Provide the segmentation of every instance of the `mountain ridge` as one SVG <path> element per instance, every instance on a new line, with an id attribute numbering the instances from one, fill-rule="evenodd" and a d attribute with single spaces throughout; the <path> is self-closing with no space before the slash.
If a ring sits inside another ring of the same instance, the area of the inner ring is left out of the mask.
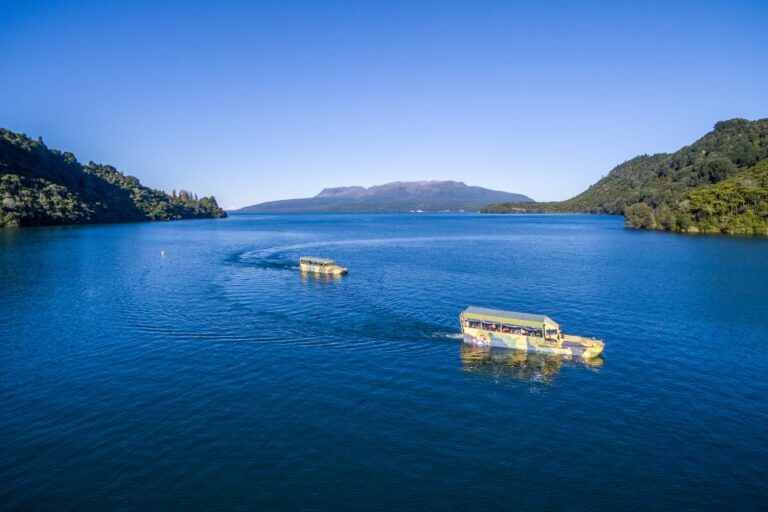
<path id="1" fill-rule="evenodd" d="M 313 197 L 272 201 L 244 207 L 233 211 L 243 213 L 266 212 L 278 213 L 301 212 L 341 212 L 370 211 L 391 212 L 417 210 L 432 211 L 455 210 L 477 210 L 489 202 L 497 200 L 512 200 L 524 203 L 534 201 L 525 195 L 488 189 L 481 187 L 467 185 L 463 182 L 448 180 L 424 180 L 420 181 L 397 181 L 369 187 L 355 186 L 332 187 L 326 188 Z"/>

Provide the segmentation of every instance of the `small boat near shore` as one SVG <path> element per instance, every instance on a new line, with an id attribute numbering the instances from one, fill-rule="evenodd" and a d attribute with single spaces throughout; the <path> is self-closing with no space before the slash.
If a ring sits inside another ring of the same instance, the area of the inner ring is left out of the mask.
<path id="1" fill-rule="evenodd" d="M 464 342 L 477 347 L 499 347 L 526 351 L 578 357 L 590 359 L 601 354 L 605 343 L 601 340 L 562 333 L 559 325 L 547 316 L 476 307 L 472 306 L 463 311 L 460 315 L 461 330 Z"/>
<path id="2" fill-rule="evenodd" d="M 338 266 L 334 260 L 330 259 L 310 257 L 300 257 L 300 268 L 302 272 L 338 276 L 348 274 L 348 269 L 345 267 Z"/>

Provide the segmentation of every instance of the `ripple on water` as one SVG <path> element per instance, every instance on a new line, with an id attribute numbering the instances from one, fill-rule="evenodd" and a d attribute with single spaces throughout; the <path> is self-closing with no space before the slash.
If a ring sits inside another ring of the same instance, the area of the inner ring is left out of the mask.
<path id="1" fill-rule="evenodd" d="M 765 244 L 624 231 L 619 219 L 589 216 L 275 216 L 235 216 L 229 221 L 75 228 L 76 236 L 41 239 L 33 229 L 14 239 L 18 248 L 0 253 L 0 282 L 10 283 L 15 304 L 1 303 L 0 386 L 0 509 L 49 509 L 51 497 L 76 509 L 267 508 L 437 508 L 469 510 L 483 508 L 558 509 L 568 503 L 595 509 L 755 509 L 768 490 L 760 475 L 768 472 L 765 340 L 768 336 L 764 297 L 744 287 L 766 289 Z M 457 314 L 469 304 L 548 314 L 570 332 L 606 338 L 606 358 L 593 364 L 462 347 Z M 301 255 L 330 256 L 351 269 L 347 277 L 331 280 L 301 276 L 296 263 Z M 26 253 L 24 263 L 8 255 Z"/>

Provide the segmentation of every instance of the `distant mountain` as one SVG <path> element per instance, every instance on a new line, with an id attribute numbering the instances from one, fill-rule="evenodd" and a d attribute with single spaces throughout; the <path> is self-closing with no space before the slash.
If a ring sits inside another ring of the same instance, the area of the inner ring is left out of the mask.
<path id="1" fill-rule="evenodd" d="M 74 224 L 227 217 L 212 196 L 198 199 L 196 195 L 184 190 L 172 194 L 142 186 L 137 178 L 125 175 L 113 167 L 92 162 L 85 165 L 80 164 L 72 153 L 48 148 L 41 139 L 34 140 L 24 135 L 0 128 L 0 227 L 32 226 L 62 224 Z"/>
<path id="2" fill-rule="evenodd" d="M 267 202 L 242 208 L 237 212 L 339 212 L 372 211 L 391 212 L 417 210 L 429 211 L 460 210 L 476 210 L 489 203 L 502 201 L 529 202 L 533 200 L 524 195 L 487 189 L 475 186 L 469 186 L 462 182 L 448 181 L 417 181 L 415 182 L 394 182 L 367 188 L 358 186 L 327 188 L 312 198 L 295 199 Z"/>
<path id="3" fill-rule="evenodd" d="M 638 156 L 617 166 L 606 176 L 577 196 L 560 202 L 517 204 L 510 202 L 491 204 L 482 209 L 482 213 L 573 212 L 623 214 L 628 227 L 686 232 L 699 232 L 743 234 L 768 234 L 768 189 L 764 180 L 768 150 L 768 119 L 755 120 L 733 119 L 718 122 L 712 131 L 692 144 L 670 154 L 665 153 Z"/>

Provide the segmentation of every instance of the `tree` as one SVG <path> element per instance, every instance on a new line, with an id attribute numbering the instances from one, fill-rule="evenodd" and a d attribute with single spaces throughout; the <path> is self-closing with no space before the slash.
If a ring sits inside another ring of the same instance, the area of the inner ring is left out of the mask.
<path id="1" fill-rule="evenodd" d="M 675 215 L 670 207 L 665 202 L 656 208 L 654 212 L 655 221 L 661 229 L 674 231 L 677 227 L 677 221 Z"/>
<path id="2" fill-rule="evenodd" d="M 636 203 L 627 208 L 625 212 L 625 226 L 630 227 L 644 229 L 652 229 L 656 227 L 656 221 L 653 210 L 650 206 L 644 203 Z"/>

